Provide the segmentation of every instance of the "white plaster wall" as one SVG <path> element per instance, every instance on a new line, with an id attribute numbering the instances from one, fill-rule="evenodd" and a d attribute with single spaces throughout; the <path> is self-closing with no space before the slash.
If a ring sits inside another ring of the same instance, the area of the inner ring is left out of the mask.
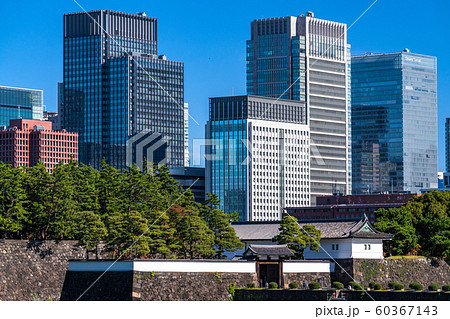
<path id="1" fill-rule="evenodd" d="M 352 241 L 352 254 L 353 258 L 372 259 L 383 259 L 383 249 L 382 240 L 370 239 L 358 239 L 354 238 Z M 370 244 L 370 250 L 366 249 L 368 244 Z"/>
<path id="2" fill-rule="evenodd" d="M 308 273 L 321 272 L 325 273 L 334 272 L 334 268 L 335 264 L 333 262 L 325 261 L 321 262 L 321 261 L 314 262 L 308 261 L 285 261 L 283 264 L 283 273 Z"/>
<path id="3" fill-rule="evenodd" d="M 310 250 L 309 248 L 305 249 L 304 253 L 305 259 L 341 259 L 352 258 L 352 243 L 351 239 L 322 239 L 320 243 L 321 243 L 321 247 L 320 247 L 318 252 L 314 250 Z M 334 245 L 339 244 L 339 250 L 332 250 L 333 243 Z"/>

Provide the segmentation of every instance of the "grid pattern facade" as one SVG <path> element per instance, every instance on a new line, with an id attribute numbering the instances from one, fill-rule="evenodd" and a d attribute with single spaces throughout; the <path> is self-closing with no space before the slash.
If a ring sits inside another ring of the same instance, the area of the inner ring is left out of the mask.
<path id="1" fill-rule="evenodd" d="M 339 193 L 351 193 L 351 175 L 350 86 L 350 48 L 347 43 L 346 24 L 313 18 L 312 12 L 307 16 L 289 17 L 255 20 L 251 24 L 251 40 L 247 41 L 247 93 L 285 99 L 305 101 L 307 105 L 311 138 L 311 161 L 310 170 L 312 203 L 317 196 Z"/>
<path id="2" fill-rule="evenodd" d="M 38 90 L 28 89 L 0 86 L 0 126 L 9 126 L 9 120 L 19 118 L 41 120 L 43 119 L 43 90 Z"/>
<path id="3" fill-rule="evenodd" d="M 445 150 L 446 168 L 446 172 L 450 172 L 450 118 L 446 118 L 445 129 Z"/>
<path id="4" fill-rule="evenodd" d="M 207 191 L 217 194 L 221 202 L 221 208 L 227 213 L 238 212 L 241 221 L 258 221 L 281 220 L 282 208 L 288 205 L 309 205 L 309 128 L 306 122 L 305 108 L 304 103 L 286 100 L 278 100 L 254 96 L 231 96 L 233 97 L 210 98 L 210 120 L 206 127 L 206 136 L 210 143 L 206 150 L 206 175 Z M 266 104 L 272 104 L 274 120 L 265 114 L 263 119 L 259 119 L 257 111 Z"/>
<path id="5" fill-rule="evenodd" d="M 436 81 L 436 58 L 428 56 L 410 53 L 408 49 L 403 52 L 352 57 L 352 89 L 353 183 L 354 193 L 359 194 L 379 192 L 419 192 L 423 189 L 437 188 L 437 110 Z"/>
<path id="6" fill-rule="evenodd" d="M 28 167 L 36 165 L 40 161 L 44 164 L 47 170 L 51 172 L 57 164 L 61 162 L 66 164 L 72 159 L 78 162 L 78 135 L 75 133 L 70 133 L 63 130 L 57 131 L 52 131 L 52 122 L 48 121 L 24 120 L 11 120 L 9 129 L 0 131 L 0 161 L 6 164 L 9 164 L 15 167 L 23 166 Z"/>
<path id="7" fill-rule="evenodd" d="M 143 14 L 136 15 L 104 10 L 85 13 L 65 14 L 64 19 L 64 86 L 62 118 L 62 127 L 80 134 L 80 161 L 99 168 L 103 157 L 108 164 L 120 169 L 132 165 L 127 160 L 127 152 L 133 152 L 132 163 L 140 163 L 144 158 L 136 159 L 135 150 L 128 147 L 127 143 L 130 138 L 141 132 L 152 133 L 159 133 L 167 144 L 165 149 L 169 149 L 167 163 L 172 166 L 182 166 L 184 158 L 184 121 L 183 114 L 184 92 L 184 63 L 169 61 L 164 56 L 157 56 L 157 24 L 155 18 L 148 17 Z"/>

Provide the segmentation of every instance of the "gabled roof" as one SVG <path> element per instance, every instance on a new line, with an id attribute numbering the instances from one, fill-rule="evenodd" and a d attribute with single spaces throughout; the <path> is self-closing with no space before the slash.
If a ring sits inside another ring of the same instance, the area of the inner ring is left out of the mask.
<path id="1" fill-rule="evenodd" d="M 338 220 L 332 221 L 328 220 L 324 221 L 314 221 L 308 222 L 302 221 L 298 223 L 301 228 L 305 225 L 312 225 L 321 231 L 321 238 L 326 239 L 349 238 L 365 238 L 389 240 L 392 238 L 392 235 L 380 232 L 373 228 L 367 217 L 366 217 L 358 221 Z M 232 226 L 235 230 L 238 237 L 244 241 L 271 241 L 273 237 L 279 234 L 280 222 L 245 222 L 241 223 L 232 223 Z"/>
<path id="2" fill-rule="evenodd" d="M 288 245 L 258 245 L 250 244 L 247 250 L 245 251 L 244 256 L 273 256 L 286 257 L 290 257 L 294 256 L 294 255 L 291 250 L 286 246 Z"/>

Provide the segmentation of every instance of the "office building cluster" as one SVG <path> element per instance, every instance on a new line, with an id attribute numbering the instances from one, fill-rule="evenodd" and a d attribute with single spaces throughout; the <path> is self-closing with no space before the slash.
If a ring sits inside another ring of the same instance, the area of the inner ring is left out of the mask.
<path id="1" fill-rule="evenodd" d="M 214 97 L 209 98 L 209 119 L 205 125 L 206 148 L 206 168 L 189 169 L 189 108 L 184 97 L 184 63 L 170 60 L 158 52 L 157 19 L 143 13 L 131 14 L 107 10 L 64 14 L 63 82 L 58 84 L 58 113 L 44 111 L 42 91 L 0 87 L 0 122 L 7 137 L 22 131 L 29 135 L 61 136 L 61 139 L 51 137 L 40 144 L 59 148 L 59 143 L 76 145 L 78 149 L 67 149 L 81 162 L 99 169 L 102 159 L 119 170 L 147 160 L 170 166 L 174 175 L 186 188 L 189 181 L 200 180 L 194 189 L 196 200 L 203 201 L 206 192 L 216 193 L 221 201 L 221 207 L 226 213 L 238 212 L 241 221 L 263 221 L 280 220 L 284 213 L 291 211 L 302 215 L 314 212 L 315 205 L 324 205 L 324 195 L 416 194 L 423 190 L 437 188 L 437 62 L 435 57 L 414 53 L 407 49 L 400 52 L 351 56 L 346 24 L 315 18 L 313 11 L 297 16 L 253 20 L 250 25 L 250 35 L 243 50 L 246 54 L 246 83 L 247 95 Z M 446 119 L 446 167 L 449 172 L 450 124 Z M 331 208 L 331 204 L 319 213 L 334 217 L 352 215 Z M 3 160 L 16 166 L 20 162 L 32 164 L 36 157 L 16 159 L 9 155 Z M 52 154 L 49 170 L 57 160 L 66 160 L 68 154 L 45 151 L 41 154 Z M 54 134 L 48 124 L 27 123 L 24 119 L 52 121 Z M 443 176 L 444 183 L 450 187 L 450 172 Z M 23 119 L 21 123 L 8 120 Z M 359 213 L 370 211 L 358 209 Z M 1 154 L 8 154 L 3 148 Z"/>

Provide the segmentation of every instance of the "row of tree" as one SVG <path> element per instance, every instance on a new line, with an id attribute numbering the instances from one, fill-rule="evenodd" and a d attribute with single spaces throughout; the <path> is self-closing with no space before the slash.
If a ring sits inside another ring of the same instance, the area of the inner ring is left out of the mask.
<path id="1" fill-rule="evenodd" d="M 89 251 L 97 252 L 99 242 L 103 242 L 114 257 L 165 258 L 221 258 L 225 250 L 234 251 L 243 247 L 229 223 L 237 218 L 237 214 L 225 214 L 219 207 L 218 196 L 208 194 L 209 198 L 204 204 L 196 203 L 190 190 L 183 190 L 171 176 L 167 167 L 155 167 L 141 171 L 134 167 L 128 170 L 119 171 L 103 162 L 100 171 L 88 166 L 72 162 L 58 165 L 50 175 L 41 162 L 30 168 L 21 167 L 15 168 L 0 162 L 0 238 L 50 240 L 74 239 Z"/>
<path id="2" fill-rule="evenodd" d="M 437 257 L 450 258 L 450 192 L 442 191 L 432 191 L 419 196 L 415 196 L 400 208 L 387 209 L 381 209 L 375 212 L 376 220 L 374 226 L 379 230 L 393 235 L 393 241 L 385 243 L 385 251 L 390 255 L 421 255 Z"/>

